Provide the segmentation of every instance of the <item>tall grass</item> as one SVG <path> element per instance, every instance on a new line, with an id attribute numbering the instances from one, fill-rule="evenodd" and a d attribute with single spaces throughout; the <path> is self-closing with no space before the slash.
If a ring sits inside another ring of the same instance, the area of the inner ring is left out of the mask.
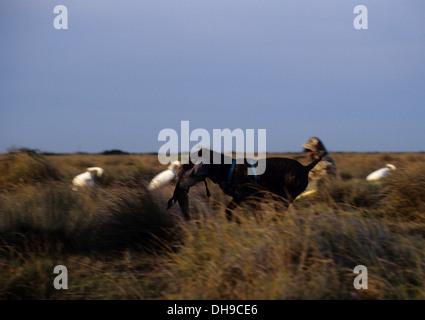
<path id="1" fill-rule="evenodd" d="M 425 192 L 425 162 L 417 163 L 415 162 L 398 169 L 397 175 L 392 175 L 385 183 L 386 198 L 383 202 L 383 210 L 387 214 L 405 221 L 416 221 L 425 222 L 425 200 L 424 196 Z"/>
<path id="2" fill-rule="evenodd" d="M 422 244 L 415 239 L 405 238 L 393 233 L 384 225 L 375 221 L 343 211 L 318 213 L 311 210 L 301 212 L 292 209 L 286 214 L 284 219 L 260 225 L 255 219 L 244 219 L 243 224 L 229 223 L 224 219 L 217 219 L 188 230 L 187 240 L 178 253 L 173 254 L 171 267 L 173 274 L 167 298 L 182 299 L 375 299 L 419 299 L 424 297 L 424 274 L 425 252 Z M 369 290 L 355 290 L 353 286 L 354 275 L 353 268 L 357 265 L 365 265 L 369 272 Z"/>
<path id="3" fill-rule="evenodd" d="M 0 190 L 10 188 L 17 184 L 34 184 L 51 180 L 61 180 L 61 175 L 55 166 L 54 166 L 44 157 L 31 150 L 23 149 L 22 151 L 14 150 L 1 158 L 0 165 Z"/>
<path id="4" fill-rule="evenodd" d="M 171 239 L 176 231 L 174 227 L 176 222 L 155 203 L 144 189 L 143 185 L 138 188 L 116 187 L 107 191 L 100 191 L 96 194 L 75 193 L 69 186 L 62 183 L 52 183 L 39 186 L 27 186 L 10 194 L 0 195 L 0 237 L 10 244 L 19 245 L 23 239 L 34 238 L 49 243 L 60 243 L 66 250 L 88 252 L 96 250 L 105 250 L 112 251 L 117 248 L 135 247 L 146 248 L 154 245 L 156 241 L 167 237 Z"/>
<path id="5" fill-rule="evenodd" d="M 284 213 L 282 203 L 271 199 L 258 203 L 256 207 L 242 206 L 235 210 L 239 223 L 226 221 L 224 209 L 228 199 L 217 186 L 210 184 L 212 197 L 207 200 L 203 186 L 193 187 L 190 193 L 191 210 L 195 219 L 188 223 L 184 222 L 178 205 L 165 211 L 166 203 L 172 193 L 173 184 L 155 193 L 147 192 L 145 185 L 153 175 L 163 169 L 153 157 L 132 155 L 78 155 L 44 156 L 24 152 L 0 156 L 2 170 L 0 200 L 0 299 L 421 299 L 425 298 L 424 273 L 425 253 L 424 242 L 425 232 L 423 192 L 425 188 L 424 159 L 423 154 L 407 155 L 399 154 L 335 155 L 339 170 L 338 181 L 327 185 L 314 195 L 297 201 Z M 90 193 L 74 192 L 71 188 L 71 181 L 74 174 L 90 165 L 99 165 L 105 168 L 105 180 L 97 183 L 96 191 Z M 386 160 L 396 163 L 398 169 L 391 177 L 379 184 L 364 182 L 365 175 Z M 59 264 L 67 265 L 69 272 L 69 290 L 53 289 L 53 267 Z M 367 266 L 369 277 L 367 290 L 356 290 L 353 285 L 355 265 Z"/>

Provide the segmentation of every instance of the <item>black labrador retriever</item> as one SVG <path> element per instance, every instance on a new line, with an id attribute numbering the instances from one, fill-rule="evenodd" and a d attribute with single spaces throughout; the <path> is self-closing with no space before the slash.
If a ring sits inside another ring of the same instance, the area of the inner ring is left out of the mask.
<path id="1" fill-rule="evenodd" d="M 219 185 L 225 193 L 233 198 L 231 202 L 227 205 L 226 212 L 227 217 L 230 221 L 232 215 L 231 211 L 235 208 L 242 202 L 255 195 L 260 195 L 262 191 L 268 191 L 280 197 L 285 203 L 286 209 L 292 201 L 305 190 L 308 184 L 308 174 L 322 158 L 321 154 L 306 166 L 293 159 L 285 158 L 268 158 L 264 159 L 266 167 L 264 173 L 260 175 L 248 175 L 248 169 L 254 167 L 248 159 L 243 159 L 243 163 L 236 162 L 235 160 L 223 154 L 209 150 L 201 149 L 198 153 L 198 158 L 207 155 L 204 161 L 197 163 L 190 162 L 182 166 L 179 172 L 176 186 L 174 190 L 173 196 L 168 202 L 167 210 L 177 201 L 181 208 L 185 219 L 189 221 L 190 217 L 188 198 L 189 188 L 201 181 L 204 181 L 208 197 L 210 193 L 207 186 L 206 178 Z M 217 158 L 221 161 L 212 161 Z"/>

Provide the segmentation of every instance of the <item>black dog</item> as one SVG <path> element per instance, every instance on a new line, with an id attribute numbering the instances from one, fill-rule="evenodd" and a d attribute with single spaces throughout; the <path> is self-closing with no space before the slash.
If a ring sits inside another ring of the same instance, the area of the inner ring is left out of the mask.
<path id="1" fill-rule="evenodd" d="M 205 186 L 207 187 L 206 177 L 218 185 L 225 193 L 233 198 L 226 208 L 227 219 L 231 219 L 231 211 L 250 196 L 261 193 L 261 191 L 269 191 L 281 197 L 285 202 L 286 207 L 300 194 L 305 190 L 308 184 L 308 175 L 311 169 L 322 159 L 321 155 L 312 161 L 309 165 L 305 166 L 295 160 L 287 158 L 268 158 L 263 160 L 266 161 L 266 168 L 264 173 L 260 175 L 248 175 L 248 168 L 253 167 L 248 159 L 244 159 L 244 163 L 239 164 L 227 156 L 209 150 L 201 149 L 198 153 L 199 158 L 206 154 L 208 158 L 207 160 L 196 164 L 191 162 L 182 166 L 179 172 L 177 182 L 173 196 L 168 202 L 167 210 L 177 201 L 179 204 L 186 220 L 190 219 L 188 199 L 188 194 L 190 187 L 201 181 L 205 181 Z M 219 164 L 214 164 L 213 159 L 220 159 Z M 209 190 L 207 189 L 207 194 L 209 197 Z"/>

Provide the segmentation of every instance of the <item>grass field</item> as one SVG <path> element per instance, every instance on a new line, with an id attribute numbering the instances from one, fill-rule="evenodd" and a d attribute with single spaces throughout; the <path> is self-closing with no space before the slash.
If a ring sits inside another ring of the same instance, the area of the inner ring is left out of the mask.
<path id="1" fill-rule="evenodd" d="M 152 177 L 166 167 L 159 164 L 157 155 L 102 155 L 90 154 L 42 155 L 26 149 L 0 155 L 0 299 L 425 299 L 425 153 L 333 153 L 338 171 L 338 180 L 310 197 L 298 200 L 284 214 L 276 202 L 261 203 L 261 220 L 256 220 L 250 208 L 242 206 L 236 212 L 242 223 L 227 222 L 223 210 L 229 199 L 216 185 L 208 183 L 213 197 L 207 198 L 202 184 L 191 189 L 189 200 L 195 220 L 185 223 L 178 206 L 165 210 L 174 188 L 172 184 L 151 195 L 145 187 Z M 90 166 L 99 166 L 105 169 L 105 174 L 97 183 L 96 192 L 84 193 L 71 190 L 72 178 Z M 387 163 L 393 163 L 398 169 L 380 184 L 365 182 L 365 175 Z M 368 270 L 368 289 L 356 290 L 353 286 L 355 265 L 365 265 Z M 56 276 L 53 272 L 55 265 L 65 265 L 68 271 L 68 290 L 56 290 L 53 285 Z M 306 165 L 309 161 L 304 154 L 277 154 L 277 156 L 293 158 Z"/>

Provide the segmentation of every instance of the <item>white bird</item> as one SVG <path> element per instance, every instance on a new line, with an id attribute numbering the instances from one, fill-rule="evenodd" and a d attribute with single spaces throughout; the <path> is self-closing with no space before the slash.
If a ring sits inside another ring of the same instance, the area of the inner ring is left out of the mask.
<path id="1" fill-rule="evenodd" d="M 148 186 L 148 190 L 155 190 L 159 189 L 163 187 L 172 181 L 177 175 L 177 173 L 176 169 L 180 167 L 180 162 L 178 161 L 173 161 L 168 167 L 168 169 L 158 174 L 153 178 Z"/>
<path id="2" fill-rule="evenodd" d="M 382 179 L 387 177 L 390 173 L 392 171 L 396 170 L 396 168 L 394 165 L 390 164 L 385 164 L 387 165 L 383 168 L 377 170 L 369 174 L 366 178 L 367 181 L 374 181 Z"/>
<path id="3" fill-rule="evenodd" d="M 98 167 L 89 167 L 91 168 L 87 168 L 87 171 L 78 175 L 74 177 L 73 182 L 73 190 L 76 191 L 80 188 L 89 187 L 91 188 L 94 187 L 94 177 L 96 176 L 100 177 L 103 175 L 104 171 L 102 168 Z"/>

